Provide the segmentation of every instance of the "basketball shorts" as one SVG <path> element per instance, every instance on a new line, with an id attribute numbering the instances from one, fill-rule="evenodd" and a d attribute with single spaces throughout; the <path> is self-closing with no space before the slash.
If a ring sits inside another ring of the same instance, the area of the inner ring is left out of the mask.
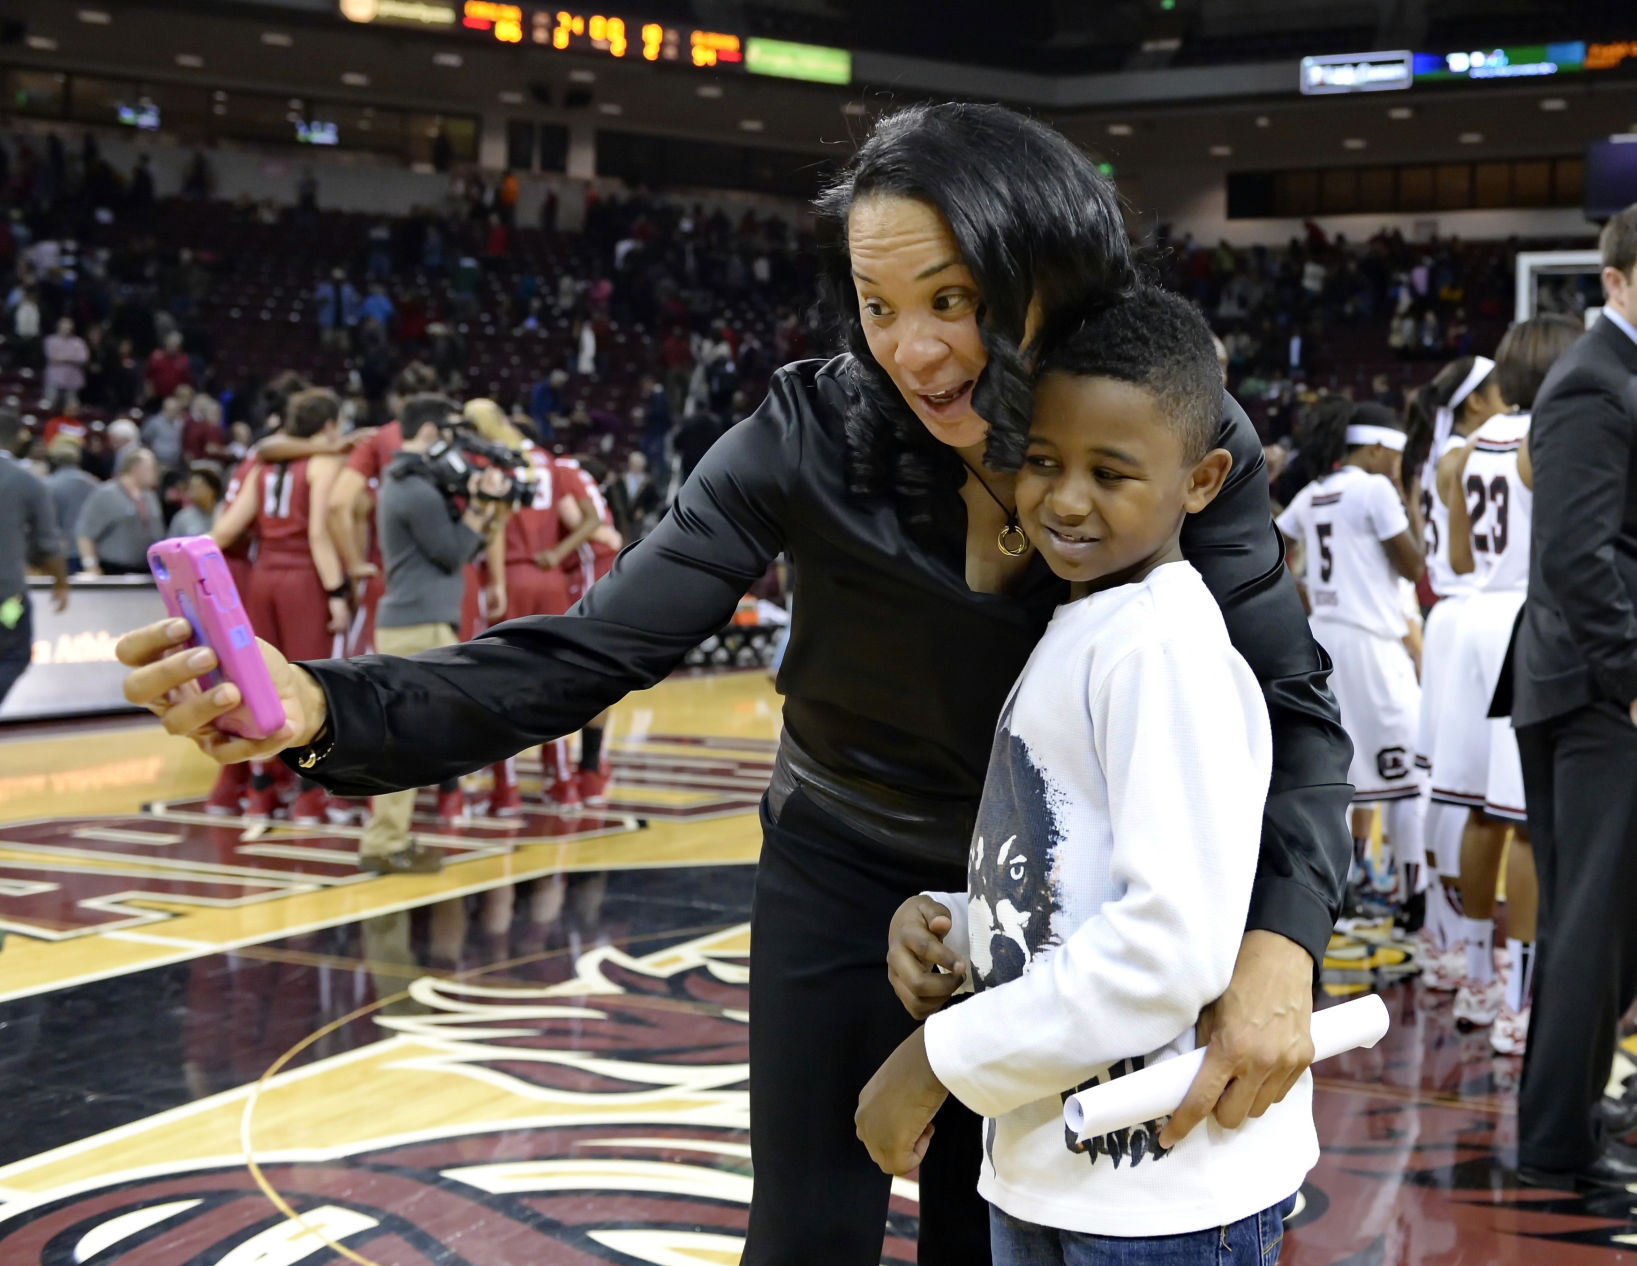
<path id="1" fill-rule="evenodd" d="M 1490 720 L 1488 714 L 1514 624 L 1524 599 L 1522 592 L 1502 593 L 1475 593 L 1465 600 L 1455 623 L 1450 673 L 1441 708 L 1431 769 L 1431 797 L 1439 803 L 1484 809 L 1492 799 L 1501 815 L 1523 819 L 1521 780 L 1515 736 L 1507 722 Z"/>
<path id="2" fill-rule="evenodd" d="M 1417 741 L 1415 748 L 1416 763 L 1423 770 L 1430 770 L 1445 689 L 1453 668 L 1452 662 L 1454 630 L 1460 610 L 1468 595 L 1459 593 L 1444 597 L 1431 608 L 1424 623 L 1420 683 L 1422 689 Z"/>
<path id="3" fill-rule="evenodd" d="M 281 568 L 269 566 L 264 559 L 252 572 L 245 607 L 255 633 L 273 645 L 292 661 L 323 659 L 341 654 L 340 639 L 330 633 L 328 599 L 316 570 L 310 567 Z"/>
<path id="4" fill-rule="evenodd" d="M 457 632 L 460 641 L 470 641 L 484 626 L 482 601 L 483 570 L 474 562 L 466 564 L 463 570 L 464 584 Z"/>
<path id="5" fill-rule="evenodd" d="M 531 562 L 522 562 L 506 566 L 507 620 L 532 615 L 559 615 L 565 613 L 571 604 L 564 574 L 560 569 L 545 570 Z"/>
<path id="6" fill-rule="evenodd" d="M 359 600 L 344 640 L 343 653 L 348 657 L 374 653 L 376 617 L 378 608 L 384 594 L 384 575 L 364 579 L 359 589 Z"/>
<path id="7" fill-rule="evenodd" d="M 588 546 L 582 546 L 578 553 L 578 566 L 565 570 L 570 605 L 579 601 L 596 581 L 608 574 L 618 555 L 594 551 Z"/>
<path id="8" fill-rule="evenodd" d="M 1419 796 L 1425 779 L 1413 760 L 1421 700 L 1412 659 L 1400 640 L 1380 636 L 1350 624 L 1314 619 L 1311 631 L 1336 664 L 1330 681 L 1340 707 L 1342 722 L 1355 748 L 1350 772 L 1355 804 Z"/>

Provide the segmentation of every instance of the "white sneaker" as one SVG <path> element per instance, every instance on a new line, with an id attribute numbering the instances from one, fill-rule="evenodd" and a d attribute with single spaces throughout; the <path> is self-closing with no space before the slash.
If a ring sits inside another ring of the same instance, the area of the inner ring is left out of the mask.
<path id="1" fill-rule="evenodd" d="M 1525 1049 L 1530 1016 L 1530 1008 L 1527 1003 L 1521 1011 L 1514 1011 L 1509 1007 L 1503 1005 L 1490 1033 L 1490 1045 L 1496 1053 L 1504 1055 L 1522 1054 Z"/>
<path id="2" fill-rule="evenodd" d="M 1430 935 L 1423 929 L 1416 939 L 1416 958 L 1421 967 L 1420 981 L 1430 989 L 1447 992 L 1456 990 L 1465 976 L 1465 952 L 1464 945 L 1442 950 L 1437 948 Z"/>
<path id="3" fill-rule="evenodd" d="M 1465 1029 L 1488 1027 L 1495 1022 L 1503 1006 L 1505 995 L 1505 981 L 1498 975 L 1488 983 L 1480 984 L 1470 979 L 1463 979 L 1457 991 L 1453 1011 L 1458 1027 Z"/>

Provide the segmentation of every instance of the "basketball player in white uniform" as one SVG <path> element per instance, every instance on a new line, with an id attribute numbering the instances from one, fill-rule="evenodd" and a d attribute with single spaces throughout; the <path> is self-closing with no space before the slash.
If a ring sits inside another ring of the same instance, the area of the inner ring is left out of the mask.
<path id="1" fill-rule="evenodd" d="M 1527 590 L 1533 477 L 1528 461 L 1529 408 L 1551 365 L 1579 336 L 1572 321 L 1547 316 L 1512 326 L 1497 351 L 1496 384 L 1518 409 L 1489 418 L 1440 474 L 1438 495 L 1450 511 L 1451 567 L 1469 577 L 1473 587 L 1454 624 L 1454 669 L 1445 694 L 1432 767 L 1433 795 L 1445 803 L 1468 806 L 1460 853 L 1466 972 L 1457 992 L 1454 1014 L 1461 1027 L 1491 1026 L 1491 1046 L 1500 1053 L 1521 1053 L 1526 1037 L 1538 895 L 1534 861 L 1527 832 L 1522 778 L 1515 735 L 1507 721 L 1488 717 L 1513 628 Z M 1497 977 L 1493 955 L 1495 894 L 1507 826 L 1514 830 L 1507 875 L 1508 933 L 1505 976 Z"/>
<path id="2" fill-rule="evenodd" d="M 1331 681 L 1354 752 L 1351 770 L 1355 807 L 1381 805 L 1386 833 L 1408 889 L 1409 868 L 1421 862 L 1422 773 L 1413 761 L 1421 695 L 1413 663 L 1403 641 L 1408 630 L 1398 577 L 1417 580 L 1424 565 L 1419 535 L 1399 491 L 1398 476 L 1405 435 L 1397 416 L 1379 405 L 1359 405 L 1350 410 L 1316 410 L 1303 446 L 1312 452 L 1318 470 L 1342 463 L 1301 490 L 1277 521 L 1285 537 L 1303 542 L 1312 631 L 1336 664 Z M 1362 854 L 1363 842 L 1355 825 L 1355 846 Z"/>
<path id="3" fill-rule="evenodd" d="M 1449 509 L 1436 494 L 1438 469 L 1484 421 L 1504 407 L 1493 378 L 1494 360 L 1477 356 L 1454 361 L 1411 397 L 1408 406 L 1410 432 L 1420 429 L 1428 445 L 1426 458 L 1407 487 L 1422 515 L 1428 581 L 1437 599 L 1425 620 L 1420 677 L 1422 692 L 1415 761 L 1423 771 L 1430 771 L 1446 685 L 1452 673 L 1453 632 L 1459 611 L 1474 584 L 1451 567 Z M 1424 924 L 1420 931 L 1417 955 L 1424 983 L 1434 989 L 1455 990 L 1466 974 L 1459 903 L 1460 850 L 1467 814 L 1465 806 L 1443 804 L 1430 799 L 1424 807 L 1424 840 L 1428 871 Z"/>
<path id="4" fill-rule="evenodd" d="M 1442 698 L 1445 715 L 1439 730 L 1432 768 L 1433 793 L 1442 803 L 1467 805 L 1469 815 L 1461 847 L 1461 882 L 1467 969 L 1456 995 L 1454 1014 L 1462 1028 L 1493 1025 L 1505 1001 L 1505 985 L 1493 967 L 1494 913 L 1498 869 L 1508 822 L 1521 832 L 1525 818 L 1517 743 L 1508 723 L 1488 716 L 1512 629 L 1527 588 L 1531 493 L 1519 470 L 1519 453 L 1529 428 L 1529 414 L 1507 413 L 1490 418 L 1469 440 L 1451 477 L 1440 490 L 1452 506 L 1453 560 L 1474 584 L 1454 623 L 1452 673 Z M 1515 924 L 1522 884 L 1508 883 L 1509 911 Z M 1526 986 L 1527 962 L 1522 962 L 1519 988 Z M 1521 1008 L 1512 1012 L 1511 1025 L 1516 1027 Z M 1521 842 L 1516 857 L 1528 846 Z"/>

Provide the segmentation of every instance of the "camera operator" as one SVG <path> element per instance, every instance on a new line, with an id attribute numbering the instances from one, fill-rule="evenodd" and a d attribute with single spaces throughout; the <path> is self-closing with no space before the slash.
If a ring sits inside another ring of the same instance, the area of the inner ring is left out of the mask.
<path id="1" fill-rule="evenodd" d="M 501 515 L 513 481 L 504 469 L 477 470 L 429 460 L 428 452 L 443 449 L 444 431 L 459 422 L 458 406 L 442 395 L 423 394 L 408 398 L 401 413 L 404 446 L 383 472 L 378 497 L 378 532 L 387 575 L 386 592 L 377 611 L 375 645 L 379 653 L 404 656 L 456 643 L 464 583 L 463 568 L 484 546 L 488 534 Z M 360 848 L 360 866 L 380 874 L 430 873 L 440 869 L 442 853 L 411 842 L 410 831 L 416 791 L 405 791 L 375 797 Z M 458 782 L 440 788 L 445 794 L 458 790 Z"/>

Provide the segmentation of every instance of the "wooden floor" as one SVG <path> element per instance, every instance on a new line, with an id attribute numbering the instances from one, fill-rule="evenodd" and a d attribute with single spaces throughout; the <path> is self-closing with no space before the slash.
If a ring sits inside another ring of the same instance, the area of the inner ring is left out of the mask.
<path id="1" fill-rule="evenodd" d="M 523 1263 L 736 1264 L 751 1186 L 745 1093 L 749 906 L 759 834 L 755 811 L 778 736 L 777 696 L 758 672 L 675 679 L 620 706 L 609 731 L 616 783 L 608 810 L 575 817 L 531 811 L 522 823 L 440 828 L 427 800 L 422 839 L 446 853 L 441 875 L 377 879 L 356 869 L 356 829 L 304 828 L 208 817 L 200 809 L 214 769 L 144 718 L 0 732 L 0 1072 L 13 1092 L 0 1137 L 0 1263 L 4 1266 L 326 1266 L 518 1266 Z M 1448 997 L 1420 988 L 1405 950 L 1372 939 L 1336 940 L 1325 970 L 1328 997 L 1376 989 L 1387 999 L 1395 1028 L 1380 1047 L 1319 1066 L 1316 1103 L 1325 1155 L 1306 1188 L 1282 1260 L 1299 1266 L 1619 1262 L 1637 1254 L 1632 1197 L 1546 1196 L 1514 1185 L 1513 1096 L 1519 1065 L 1453 1028 Z M 912 1263 L 917 1187 L 896 1183 L 882 1261 Z"/>

